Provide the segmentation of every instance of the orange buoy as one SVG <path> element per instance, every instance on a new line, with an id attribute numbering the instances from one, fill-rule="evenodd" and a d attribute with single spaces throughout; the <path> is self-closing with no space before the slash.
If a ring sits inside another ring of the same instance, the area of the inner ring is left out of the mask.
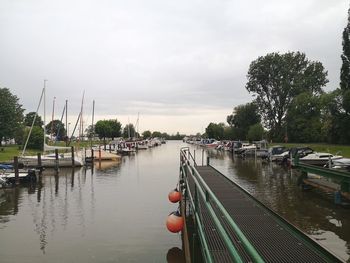
<path id="1" fill-rule="evenodd" d="M 176 233 L 182 230 L 184 225 L 184 220 L 180 213 L 177 211 L 170 213 L 167 219 L 166 224 L 168 230 L 173 233 Z"/>
<path id="2" fill-rule="evenodd" d="M 179 202 L 181 198 L 181 193 L 177 190 L 179 189 L 175 189 L 169 193 L 168 196 L 169 201 L 173 203 Z"/>

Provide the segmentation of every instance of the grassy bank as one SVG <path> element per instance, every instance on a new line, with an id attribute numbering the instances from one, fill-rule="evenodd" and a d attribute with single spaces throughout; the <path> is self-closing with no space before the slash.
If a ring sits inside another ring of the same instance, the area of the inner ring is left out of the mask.
<path id="1" fill-rule="evenodd" d="M 19 156 L 22 154 L 22 150 L 20 146 L 16 145 L 8 145 L 4 146 L 1 146 L 0 149 L 0 162 L 4 162 L 13 161 L 14 156 Z M 25 155 L 37 155 L 38 151 L 42 153 L 42 151 L 35 149 L 27 149 L 25 153 Z M 90 146 L 90 142 L 80 142 L 79 145 L 80 148 L 84 147 L 88 147 Z M 58 146 L 65 146 L 65 142 L 61 142 L 56 145 Z M 74 143 L 70 146 L 76 146 L 76 143 Z M 96 143 L 98 146 L 99 142 L 97 142 L 93 144 L 95 145 Z"/>
<path id="2" fill-rule="evenodd" d="M 9 146 L 1 146 L 0 149 L 0 162 L 14 161 L 13 160 L 14 156 L 20 156 L 22 152 L 18 145 L 13 145 Z M 28 150 L 26 153 L 26 154 L 31 155 L 33 155 L 41 151 L 35 150 Z"/>

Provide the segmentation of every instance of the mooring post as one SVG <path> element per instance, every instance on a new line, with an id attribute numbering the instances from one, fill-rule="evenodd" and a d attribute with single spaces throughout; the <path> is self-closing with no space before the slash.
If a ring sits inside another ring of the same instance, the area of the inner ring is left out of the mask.
<path id="1" fill-rule="evenodd" d="M 208 155 L 207 157 L 207 166 L 211 165 L 210 164 L 210 159 Z"/>
<path id="2" fill-rule="evenodd" d="M 37 153 L 37 157 L 39 172 L 39 174 L 40 176 L 43 170 L 42 165 L 41 153 Z"/>
<path id="3" fill-rule="evenodd" d="M 94 149 L 91 149 L 91 165 L 93 168 L 94 164 Z"/>
<path id="4" fill-rule="evenodd" d="M 18 185 L 19 185 L 19 175 L 18 162 L 18 158 L 16 155 L 14 158 L 14 163 L 15 179 L 15 184 Z"/>
<path id="5" fill-rule="evenodd" d="M 74 151 L 74 146 L 71 146 L 71 155 L 72 167 L 75 167 L 75 161 L 74 158 L 75 160 Z"/>
<path id="6" fill-rule="evenodd" d="M 55 171 L 58 172 L 59 162 L 58 149 L 55 149 Z"/>
<path id="7" fill-rule="evenodd" d="M 109 152 L 110 154 L 112 149 L 111 148 L 111 144 L 109 144 Z"/>

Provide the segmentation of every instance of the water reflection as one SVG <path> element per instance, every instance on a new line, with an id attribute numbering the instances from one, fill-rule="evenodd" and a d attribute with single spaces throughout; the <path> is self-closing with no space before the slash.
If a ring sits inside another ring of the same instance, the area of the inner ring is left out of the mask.
<path id="1" fill-rule="evenodd" d="M 120 163 L 116 163 L 80 169 L 60 169 L 58 176 L 48 170 L 44 172 L 41 179 L 37 184 L 9 189 L 0 189 L 0 248 L 1 262 L 130 262 L 165 262 L 177 262 L 183 255 L 181 249 L 181 236 L 170 234 L 164 225 L 164 218 L 175 208 L 167 199 L 168 192 L 177 184 L 179 167 L 179 148 L 186 145 L 176 142 L 170 142 L 165 145 L 139 153 L 131 157 L 124 157 Z M 314 190 L 306 192 L 301 191 L 296 183 L 297 179 L 295 172 L 273 164 L 267 164 L 255 159 L 233 159 L 231 155 L 224 152 L 203 151 L 203 162 L 210 155 L 213 166 L 242 186 L 256 197 L 292 223 L 306 232 L 337 254 L 345 258 L 349 258 L 350 228 L 349 210 L 334 205 L 332 197 Z M 196 152 L 197 163 L 201 163 L 202 152 L 200 148 Z M 17 253 L 20 246 L 22 253 Z"/>
<path id="2" fill-rule="evenodd" d="M 164 262 L 164 258 L 170 247 L 181 246 L 181 239 L 176 235 L 169 234 L 164 224 L 164 218 L 173 208 L 167 199 L 168 191 L 176 185 L 178 177 L 178 157 L 180 144 L 176 143 L 141 152 L 135 156 L 123 158 L 120 163 L 95 163 L 94 167 L 78 169 L 60 169 L 58 174 L 51 170 L 45 170 L 37 184 L 22 186 L 10 189 L 0 189 L 0 245 L 1 262 L 70 262 L 74 261 L 85 262 Z M 177 257 L 175 251 L 170 249 L 169 256 L 170 260 Z M 18 254 L 18 247 L 22 249 Z"/>
<path id="3" fill-rule="evenodd" d="M 185 256 L 183 250 L 177 247 L 172 247 L 174 248 L 169 249 L 166 256 L 166 259 L 168 263 L 183 263 L 184 261 Z"/>

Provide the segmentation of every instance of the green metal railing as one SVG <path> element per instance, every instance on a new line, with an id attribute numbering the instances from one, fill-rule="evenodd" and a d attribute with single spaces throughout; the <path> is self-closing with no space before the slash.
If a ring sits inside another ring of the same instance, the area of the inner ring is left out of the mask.
<path id="1" fill-rule="evenodd" d="M 302 172 L 309 173 L 317 174 L 317 175 L 331 179 L 339 183 L 340 185 L 341 191 L 346 192 L 350 192 L 350 173 L 327 168 L 320 167 L 313 165 L 306 164 L 299 161 L 299 158 L 294 158 L 293 162 L 293 166 Z"/>
<path id="2" fill-rule="evenodd" d="M 217 229 L 219 234 L 224 242 L 233 261 L 236 262 L 243 262 L 242 255 L 240 255 L 230 236 L 228 230 L 224 228 L 219 218 L 226 220 L 226 221 L 239 239 L 246 252 L 254 262 L 265 262 L 237 225 L 224 207 L 205 182 L 204 180 L 195 168 L 197 166 L 195 161 L 189 150 L 189 147 L 185 147 L 180 150 L 181 168 L 181 177 L 185 183 L 186 187 L 185 188 L 194 211 L 194 213 L 199 232 L 199 236 L 203 249 L 203 255 L 206 262 L 213 262 L 212 256 L 208 248 L 207 238 L 202 226 L 203 224 L 201 217 L 200 208 L 199 197 L 202 199 L 205 206 Z M 189 187 L 188 176 L 190 175 L 194 182 L 194 193 L 192 194 Z M 218 209 L 220 215 L 216 214 Z M 216 209 L 211 205 L 214 204 Z"/>

